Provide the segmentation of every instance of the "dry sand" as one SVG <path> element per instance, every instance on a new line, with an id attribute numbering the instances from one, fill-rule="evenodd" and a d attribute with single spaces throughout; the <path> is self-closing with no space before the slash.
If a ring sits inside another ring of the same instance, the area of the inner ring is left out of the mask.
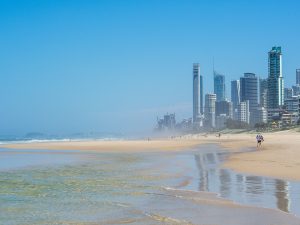
<path id="1" fill-rule="evenodd" d="M 253 152 L 237 154 L 233 155 L 223 166 L 239 172 L 247 173 L 255 175 L 268 176 L 278 178 L 293 180 L 300 180 L 300 133 L 293 131 L 280 132 L 264 134 L 265 140 L 260 148 L 256 149 L 256 142 L 255 138 L 256 134 L 224 134 L 220 139 L 214 135 L 209 135 L 205 137 L 202 135 L 187 135 L 179 139 L 150 140 L 122 141 L 80 141 L 33 143 L 19 144 L 3 145 L 2 148 L 25 149 L 38 149 L 61 150 L 82 150 L 102 152 L 128 152 L 151 151 L 174 151 L 190 149 L 202 144 L 209 143 L 215 143 L 219 144 L 230 151 L 238 151 L 243 148 L 254 148 Z"/>
<path id="2" fill-rule="evenodd" d="M 223 166 L 237 171 L 256 175 L 293 180 L 300 180 L 300 133 L 289 131 L 283 131 L 285 132 L 268 133 L 263 135 L 265 140 L 260 148 L 256 148 L 255 135 L 241 136 L 237 135 L 231 142 L 226 142 L 222 143 L 222 146 L 232 149 L 246 147 L 254 147 L 256 151 L 240 154 L 236 154 L 229 159 Z"/>
<path id="3" fill-rule="evenodd" d="M 224 163 L 223 167 L 232 169 L 239 172 L 255 175 L 291 180 L 300 180 L 300 133 L 292 130 L 288 131 L 285 131 L 263 134 L 265 140 L 259 148 L 256 147 L 256 133 L 229 134 L 225 134 L 220 138 L 210 135 L 206 138 L 206 142 L 217 143 L 228 150 L 236 152 L 246 148 L 252 148 L 254 151 L 239 154 L 235 154 Z"/>
<path id="4" fill-rule="evenodd" d="M 36 149 L 59 150 L 80 150 L 85 151 L 108 152 L 130 152 L 153 151 L 171 151 L 185 149 L 189 149 L 201 144 L 206 140 L 192 139 L 163 139 L 161 140 L 131 140 L 109 141 L 73 141 L 41 142 L 27 143 L 17 144 L 3 145 L 2 148 L 21 149 Z"/>

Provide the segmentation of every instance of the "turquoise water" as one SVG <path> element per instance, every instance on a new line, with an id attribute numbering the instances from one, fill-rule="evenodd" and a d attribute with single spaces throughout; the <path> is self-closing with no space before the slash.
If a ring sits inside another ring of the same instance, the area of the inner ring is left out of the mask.
<path id="1" fill-rule="evenodd" d="M 138 204 L 143 204 L 149 196 L 147 192 L 157 191 L 166 180 L 172 178 L 166 174 L 160 173 L 159 169 L 161 162 L 152 156 L 148 154 L 146 162 L 144 155 L 140 154 L 97 154 L 91 153 L 87 154 L 51 153 L 40 152 L 12 153 L 2 152 L 1 161 L 9 157 L 11 162 L 10 166 L 2 168 L 0 175 L 0 224 L 35 224 L 54 224 L 52 222 L 66 224 L 83 224 L 95 221 L 110 222 L 112 218 L 116 221 L 137 220 L 148 216 L 138 210 Z M 24 161 L 28 159 L 37 160 L 30 167 L 19 159 L 23 157 Z M 16 157 L 16 162 L 10 159 Z M 157 165 L 157 168 L 153 167 L 153 163 Z M 61 158 L 58 163 L 56 159 Z M 47 163 L 43 162 L 48 158 Z M 156 162 L 152 162 L 154 158 Z"/>
<path id="2" fill-rule="evenodd" d="M 188 224 L 193 223 L 198 225 L 199 216 L 208 206 L 203 203 L 194 203 L 189 193 L 179 190 L 187 190 L 216 193 L 223 197 L 243 204 L 275 209 L 299 215 L 299 184 L 291 182 L 238 174 L 231 171 L 220 168 L 220 164 L 229 155 L 215 146 L 209 145 L 200 150 L 172 153 L 153 153 L 115 154 L 68 151 L 22 151 L 0 150 L 0 224 L 120 224 Z M 204 218 L 200 221 L 210 223 L 216 222 L 213 218 Z M 210 212 L 216 210 L 228 210 L 224 209 L 213 208 Z M 280 220 L 282 215 L 280 214 L 276 221 Z M 277 218 L 271 214 L 270 218 Z M 263 215 L 269 215 L 270 211 Z M 292 222 L 289 224 L 300 224 Z"/>

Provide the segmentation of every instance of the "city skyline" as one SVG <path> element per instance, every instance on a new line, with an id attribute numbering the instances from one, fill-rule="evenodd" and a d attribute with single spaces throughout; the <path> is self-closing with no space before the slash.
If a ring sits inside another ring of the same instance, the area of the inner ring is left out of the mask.
<path id="1" fill-rule="evenodd" d="M 179 1 L 153 1 L 149 2 L 127 1 L 125 5 L 122 1 L 91 1 L 87 2 L 77 1 L 44 1 L 39 3 L 16 1 L 2 1 L 0 5 L 1 49 L 0 81 L 3 87 L 0 91 L 1 100 L 0 121 L 0 134 L 9 134 L 33 132 L 60 133 L 87 132 L 91 131 L 138 132 L 152 129 L 157 116 L 161 116 L 167 112 L 175 112 L 179 119 L 192 116 L 191 83 L 191 63 L 200 62 L 204 86 L 204 93 L 213 93 L 213 60 L 216 71 L 226 75 L 226 97 L 230 99 L 229 89 L 231 80 L 239 79 L 245 72 L 255 73 L 259 78 L 267 78 L 268 74 L 267 62 L 268 58 L 267 52 L 271 46 L 282 46 L 284 56 L 283 73 L 286 88 L 295 84 L 295 72 L 299 67 L 298 53 L 300 49 L 298 22 L 300 18 L 297 10 L 300 5 L 298 1 L 277 2 L 271 1 L 258 2 L 236 1 L 227 2 L 215 1 L 206 2 L 188 1 L 184 3 Z M 274 11 L 281 11 L 282 19 L 278 18 Z M 282 28 L 274 36 L 274 30 L 278 31 L 278 27 Z M 245 17 L 250 11 L 252 16 Z"/>
<path id="2" fill-rule="evenodd" d="M 243 77 L 242 75 L 239 80 L 231 80 L 230 100 L 226 96 L 225 89 L 226 91 L 225 76 L 215 71 L 213 67 L 214 93 L 206 93 L 205 97 L 204 114 L 199 115 L 199 103 L 200 93 L 199 89 L 200 67 L 200 63 L 194 63 L 193 66 L 193 129 L 205 131 L 221 130 L 227 128 L 244 128 L 251 129 L 259 127 L 290 127 L 300 123 L 299 117 L 300 113 L 300 89 L 299 80 L 300 70 L 296 68 L 295 84 L 289 87 L 284 87 L 284 81 L 282 61 L 282 50 L 281 46 L 273 46 L 268 53 L 268 78 L 258 78 L 255 73 L 245 72 Z M 205 86 L 205 82 L 203 85 L 201 78 L 201 86 Z M 200 118 L 201 124 L 197 118 Z"/>

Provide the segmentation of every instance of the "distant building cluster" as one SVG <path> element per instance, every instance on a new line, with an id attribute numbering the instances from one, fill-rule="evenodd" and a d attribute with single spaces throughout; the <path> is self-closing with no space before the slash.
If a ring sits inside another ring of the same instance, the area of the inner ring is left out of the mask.
<path id="1" fill-rule="evenodd" d="M 164 117 L 159 119 L 158 117 L 157 119 L 157 129 L 160 130 L 171 130 L 175 128 L 176 124 L 175 113 L 173 114 L 168 114 L 164 115 Z"/>
<path id="2" fill-rule="evenodd" d="M 193 64 L 193 96 L 194 100 L 193 107 L 193 122 L 194 128 L 207 130 L 214 129 L 235 128 L 255 127 L 265 124 L 276 127 L 290 126 L 294 125 L 299 121 L 300 107 L 300 69 L 296 69 L 296 84 L 290 88 L 284 88 L 284 79 L 282 71 L 282 54 L 281 47 L 273 47 L 268 53 L 268 78 L 259 78 L 253 73 L 246 73 L 238 80 L 231 80 L 231 98 L 230 102 L 226 97 L 225 86 L 225 76 L 214 71 L 214 93 L 209 93 L 205 95 L 204 113 L 201 113 L 198 109 L 200 104 L 201 109 L 203 103 L 197 99 L 203 95 L 203 89 L 198 89 L 204 85 L 198 82 L 204 82 L 200 73 L 200 68 L 199 64 Z M 204 121 L 199 122 L 199 118 Z"/>
<path id="3" fill-rule="evenodd" d="M 300 122 L 299 118 L 300 112 L 300 69 L 296 69 L 296 83 L 291 87 L 284 87 L 284 79 L 282 69 L 282 51 L 281 47 L 273 47 L 268 53 L 268 75 L 266 78 L 258 77 L 256 74 L 247 72 L 240 79 L 231 81 L 231 99 L 226 98 L 226 94 L 225 75 L 213 71 L 214 87 L 214 93 L 203 94 L 203 85 L 204 87 L 203 77 L 200 72 L 200 63 L 193 63 L 193 114 L 192 119 L 183 120 L 180 124 L 176 124 L 175 118 L 175 114 L 165 115 L 163 119 L 158 120 L 158 125 L 159 129 L 173 129 L 178 128 L 180 129 L 200 131 L 220 130 L 226 128 L 247 128 L 272 127 L 277 128 L 293 126 Z"/>
<path id="4" fill-rule="evenodd" d="M 157 123 L 156 130 L 159 131 L 172 131 L 176 130 L 183 131 L 191 131 L 192 125 L 193 125 L 192 118 L 187 119 L 183 119 L 181 122 L 177 123 L 176 122 L 175 113 L 171 114 L 168 113 L 161 118 L 157 118 Z"/>

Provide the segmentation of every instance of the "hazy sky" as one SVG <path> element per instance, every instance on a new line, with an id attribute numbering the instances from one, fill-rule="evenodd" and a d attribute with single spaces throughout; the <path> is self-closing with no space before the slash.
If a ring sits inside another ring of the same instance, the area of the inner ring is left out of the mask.
<path id="1" fill-rule="evenodd" d="M 230 97 L 230 80 L 239 78 L 245 72 L 253 72 L 262 77 L 267 77 L 267 53 L 273 45 L 282 45 L 283 55 L 283 70 L 286 86 L 291 86 L 295 81 L 295 70 L 300 67 L 300 12 L 300 1 L 261 0 L 235 1 L 147 0 L 133 1 L 129 0 L 85 1 L 43 0 L 29 1 L 0 0 L 0 134 L 24 133 L 28 132 L 65 133 L 97 131 L 132 132 L 151 130 L 155 124 L 157 116 L 161 116 L 167 112 L 175 112 L 178 120 L 192 115 L 192 62 L 199 62 L 205 85 L 205 93 L 213 91 L 212 68 L 212 60 L 214 56 L 216 70 L 226 75 L 227 89 L 227 96 Z"/>

